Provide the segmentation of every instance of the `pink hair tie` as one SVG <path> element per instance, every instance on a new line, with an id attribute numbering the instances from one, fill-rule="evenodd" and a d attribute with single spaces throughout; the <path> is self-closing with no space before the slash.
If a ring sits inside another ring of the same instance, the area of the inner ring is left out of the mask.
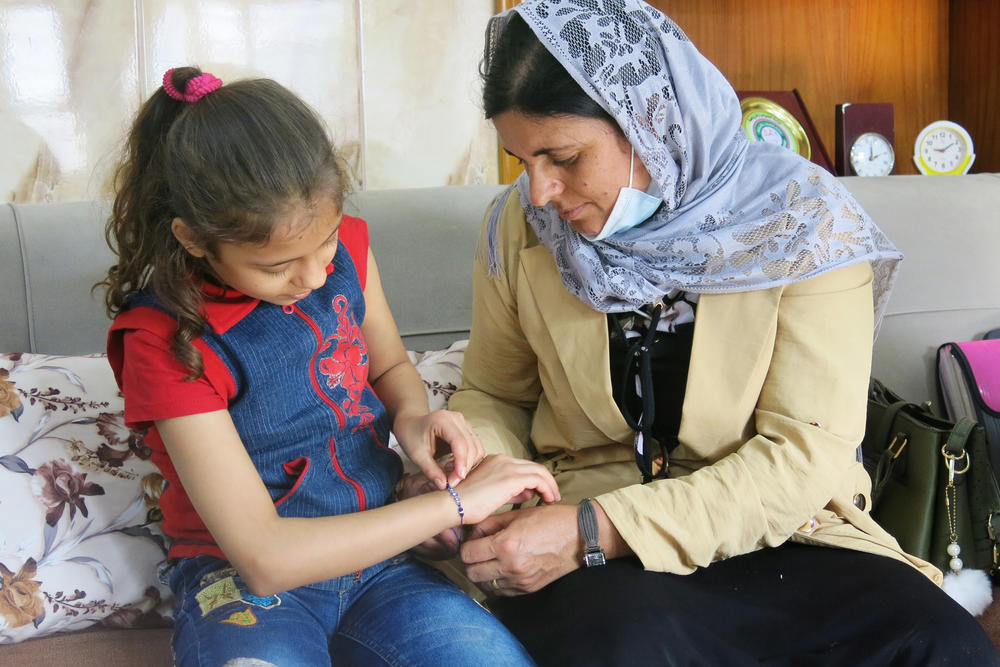
<path id="1" fill-rule="evenodd" d="M 172 75 L 175 69 L 171 68 L 163 75 L 163 89 L 173 99 L 190 103 L 196 102 L 206 95 L 220 88 L 224 84 L 221 80 L 209 73 L 203 73 L 189 80 L 186 85 L 183 93 L 177 90 L 172 81 Z"/>

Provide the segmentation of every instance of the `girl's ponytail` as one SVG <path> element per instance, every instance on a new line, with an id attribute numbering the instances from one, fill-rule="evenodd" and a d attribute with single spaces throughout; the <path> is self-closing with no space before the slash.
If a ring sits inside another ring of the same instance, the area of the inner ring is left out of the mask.
<path id="1" fill-rule="evenodd" d="M 199 284 L 194 279 L 194 258 L 186 252 L 171 232 L 171 224 L 177 213 L 174 209 L 168 181 L 167 160 L 167 137 L 170 129 L 189 104 L 185 99 L 176 99 L 161 86 L 140 108 L 126 142 L 122 161 L 115 174 L 115 198 L 105 232 L 107 242 L 119 259 L 101 284 L 106 287 L 105 302 L 107 312 L 111 318 L 126 306 L 129 296 L 149 286 L 161 303 L 178 318 L 178 326 L 173 342 L 174 355 L 198 377 L 202 372 L 201 354 L 190 344 L 202 331 L 205 321 L 201 313 L 203 298 Z M 172 69 L 164 78 L 168 88 L 185 92 L 188 82 L 203 75 L 195 66 Z"/>

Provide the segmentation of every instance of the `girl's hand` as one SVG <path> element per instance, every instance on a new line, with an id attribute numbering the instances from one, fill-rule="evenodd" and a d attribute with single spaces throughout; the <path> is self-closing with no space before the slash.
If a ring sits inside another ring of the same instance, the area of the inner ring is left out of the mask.
<path id="1" fill-rule="evenodd" d="M 488 517 L 497 509 L 506 504 L 526 502 L 537 495 L 546 503 L 554 503 L 560 500 L 558 485 L 548 470 L 539 464 L 505 455 L 492 455 L 486 457 L 455 489 L 460 497 L 464 512 L 464 521 L 466 525 L 479 523 Z"/>
<path id="2" fill-rule="evenodd" d="M 426 540 L 411 550 L 421 557 L 430 560 L 444 560 L 457 556 L 461 540 L 461 528 L 453 527 L 443 531 L 437 535 Z M 438 490 L 436 484 L 423 473 L 413 473 L 404 476 L 397 485 L 395 494 L 397 500 L 402 500 Z M 449 463 L 445 468 L 451 468 Z"/>
<path id="3" fill-rule="evenodd" d="M 395 421 L 393 431 L 402 448 L 407 455 L 435 485 L 437 489 L 444 489 L 446 482 L 456 485 L 467 476 L 469 471 L 481 461 L 485 455 L 484 448 L 475 433 L 460 413 L 444 410 L 439 410 L 423 415 L 398 415 Z M 454 465 L 447 473 L 434 458 L 449 452 L 453 454 Z"/>

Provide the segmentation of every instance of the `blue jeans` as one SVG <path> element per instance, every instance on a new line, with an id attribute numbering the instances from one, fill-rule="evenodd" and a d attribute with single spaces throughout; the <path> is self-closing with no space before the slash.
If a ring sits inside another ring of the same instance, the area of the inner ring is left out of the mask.
<path id="1" fill-rule="evenodd" d="M 253 597 L 235 570 L 226 561 L 207 556 L 179 560 L 169 574 L 169 583 L 178 599 L 173 642 L 176 666 L 237 667 L 351 665 L 391 665 L 411 667 L 426 665 L 534 665 L 524 648 L 498 620 L 434 569 L 404 555 L 337 580 L 339 591 L 302 587 L 266 598 Z"/>

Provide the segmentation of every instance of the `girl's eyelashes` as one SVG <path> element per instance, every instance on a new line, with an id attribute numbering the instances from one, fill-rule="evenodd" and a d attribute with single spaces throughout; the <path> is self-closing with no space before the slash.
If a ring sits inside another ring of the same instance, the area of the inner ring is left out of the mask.
<path id="1" fill-rule="evenodd" d="M 285 267 L 277 270 L 272 270 L 261 268 L 261 271 L 271 277 L 278 278 L 286 276 L 290 267 L 286 265 Z M 336 234 L 322 243 L 323 247 L 335 247 L 338 242 L 339 235 Z"/>

